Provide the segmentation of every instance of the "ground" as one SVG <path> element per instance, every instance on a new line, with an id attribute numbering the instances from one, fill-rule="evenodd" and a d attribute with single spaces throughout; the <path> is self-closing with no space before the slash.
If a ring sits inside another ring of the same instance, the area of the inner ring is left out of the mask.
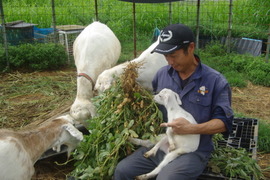
<path id="1" fill-rule="evenodd" d="M 59 71 L 49 72 L 21 73 L 17 72 L 0 75 L 0 128 L 20 128 L 29 125 L 34 126 L 36 122 L 48 119 L 55 115 L 67 111 L 74 100 L 76 93 L 76 72 L 75 68 L 71 68 Z M 250 83 L 246 88 L 233 88 L 233 92 L 232 105 L 234 110 L 240 115 L 245 115 L 246 117 L 255 118 L 270 123 L 270 87 L 265 87 L 254 85 Z M 73 162 L 65 163 L 67 159 L 66 155 L 62 153 L 62 155 L 38 161 L 35 165 L 36 171 L 32 179 L 33 180 L 64 180 L 69 172 L 73 169 Z M 258 153 L 258 164 L 264 169 L 270 166 L 270 154 L 264 154 Z M 267 178 L 270 178 L 270 172 L 268 171 L 264 173 Z M 46 81 L 46 83 L 40 84 L 40 81 Z M 27 88 L 32 90 L 28 93 Z"/>

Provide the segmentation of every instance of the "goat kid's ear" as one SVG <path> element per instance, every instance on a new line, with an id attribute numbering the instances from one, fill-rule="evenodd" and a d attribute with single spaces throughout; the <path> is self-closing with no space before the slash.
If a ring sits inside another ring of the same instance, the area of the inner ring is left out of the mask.
<path id="1" fill-rule="evenodd" d="M 182 105 L 182 101 L 180 99 L 179 95 L 176 93 L 174 93 L 176 99 L 178 104 L 181 105 Z"/>
<path id="2" fill-rule="evenodd" d="M 83 139 L 83 136 L 81 132 L 72 125 L 73 124 L 67 123 L 69 124 L 66 124 L 62 127 L 69 132 L 73 137 L 80 141 L 84 140 Z"/>
<path id="3" fill-rule="evenodd" d="M 164 97 L 164 103 L 167 104 L 168 104 L 169 100 L 169 94 L 164 94 L 163 99 Z"/>

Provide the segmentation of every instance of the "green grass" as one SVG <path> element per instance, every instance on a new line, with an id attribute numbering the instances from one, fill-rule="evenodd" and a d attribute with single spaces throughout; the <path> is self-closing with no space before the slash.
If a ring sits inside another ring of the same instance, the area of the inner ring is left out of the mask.
<path id="1" fill-rule="evenodd" d="M 200 50 L 200 54 L 202 62 L 206 64 L 220 72 L 226 77 L 229 82 L 231 86 L 238 87 L 246 87 L 248 79 L 250 81 L 254 84 L 270 87 L 270 64 L 265 62 L 264 57 L 255 57 L 251 55 L 247 54 L 226 53 L 226 48 L 221 44 L 214 42 L 208 45 L 202 50 Z"/>
<path id="2" fill-rule="evenodd" d="M 270 124 L 268 122 L 264 121 L 260 121 L 259 123 L 258 138 L 258 150 L 265 153 L 269 153 L 270 151 L 270 138 L 269 140 L 270 134 Z"/>
<path id="3" fill-rule="evenodd" d="M 269 27 L 270 4 L 270 0 L 238 0 L 233 2 L 233 12 L 232 37 L 245 37 L 257 39 L 267 39 L 267 35 Z M 108 25 L 120 40 L 122 45 L 122 54 L 120 58 L 120 62 L 128 60 L 133 57 L 133 8 L 132 3 L 124 2 L 117 0 L 97 0 L 98 14 L 98 20 Z M 169 24 L 169 3 L 158 3 L 154 4 L 142 3 L 136 3 L 136 53 L 138 54 L 151 44 L 154 29 L 158 26 L 159 30 Z M 21 20 L 27 22 L 36 24 L 40 28 L 45 28 L 52 27 L 52 15 L 51 0 L 4 0 L 3 5 L 6 22 Z M 207 36 L 213 39 L 227 36 L 228 26 L 228 20 L 229 6 L 228 1 L 220 1 L 206 0 L 201 2 L 200 15 L 200 36 Z M 90 24 L 96 17 L 95 4 L 95 0 L 55 0 L 56 25 L 67 25 L 71 24 L 84 25 Z M 172 2 L 171 23 L 183 23 L 189 25 L 196 33 L 197 2 L 187 1 Z"/>
<path id="4" fill-rule="evenodd" d="M 270 11 L 269 13 L 270 1 L 266 0 L 238 0 L 233 3 L 233 19 L 232 34 L 237 37 L 263 38 L 267 38 Z M 51 0 L 5 0 L 3 4 L 5 16 L 7 22 L 18 20 L 24 20 L 27 22 L 36 23 L 40 27 L 52 27 L 52 19 Z M 117 1 L 119 0 L 98 0 L 98 17 L 101 22 L 108 24 L 117 35 L 122 39 L 131 39 L 133 31 L 133 24 L 132 3 Z M 201 2 L 200 15 L 200 34 L 216 37 L 227 36 L 229 6 L 228 1 L 220 1 L 206 0 Z M 59 0 L 55 0 L 56 21 L 58 25 L 72 24 L 87 25 L 95 18 L 95 5 L 93 0 L 67 0 L 63 1 Z M 138 36 L 145 33 L 151 36 L 152 31 L 156 26 L 161 28 L 169 24 L 169 3 L 153 4 L 142 4 L 136 4 L 136 23 Z M 195 31 L 196 19 L 197 3 L 188 1 L 172 2 L 172 23 L 184 23 L 191 26 Z"/>

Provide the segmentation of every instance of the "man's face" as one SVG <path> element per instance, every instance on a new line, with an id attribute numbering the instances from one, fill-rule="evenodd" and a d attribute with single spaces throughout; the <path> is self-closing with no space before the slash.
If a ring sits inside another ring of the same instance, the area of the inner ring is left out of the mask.
<path id="1" fill-rule="evenodd" d="M 185 53 L 183 49 L 180 49 L 173 52 L 169 54 L 164 55 L 169 65 L 171 65 L 175 70 L 179 72 L 184 71 L 189 68 L 189 67 L 193 62 L 194 57 L 193 53 L 194 51 L 194 43 L 190 43 L 189 48 L 188 46 L 188 51 Z"/>

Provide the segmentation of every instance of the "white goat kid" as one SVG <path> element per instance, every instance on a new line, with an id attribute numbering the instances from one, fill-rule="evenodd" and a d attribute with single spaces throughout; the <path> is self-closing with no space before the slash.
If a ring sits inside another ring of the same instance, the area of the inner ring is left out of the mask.
<path id="1" fill-rule="evenodd" d="M 179 135 L 173 134 L 171 126 L 166 129 L 166 135 L 149 151 L 143 155 L 147 158 L 151 156 L 155 156 L 158 149 L 165 146 L 169 143 L 169 147 L 167 147 L 167 153 L 163 160 L 152 172 L 145 174 L 136 177 L 137 180 L 145 180 L 154 177 L 159 173 L 161 169 L 174 159 L 183 154 L 196 151 L 199 145 L 200 135 L 195 134 L 185 135 Z M 172 122 L 176 118 L 182 117 L 188 120 L 190 123 L 197 124 L 197 123 L 191 114 L 186 111 L 180 106 L 182 103 L 177 93 L 176 93 L 169 89 L 165 89 L 161 90 L 158 94 L 154 96 L 154 101 L 165 106 L 167 110 L 168 116 L 168 122 Z"/>
<path id="2" fill-rule="evenodd" d="M 132 60 L 116 66 L 110 69 L 108 69 L 102 72 L 99 76 L 96 82 L 95 89 L 96 90 L 100 93 L 104 92 L 107 89 L 111 86 L 115 79 L 115 77 L 117 77 L 122 74 L 127 65 L 131 62 L 142 63 L 142 65 L 138 70 L 138 75 L 137 82 L 143 87 L 148 90 L 152 90 L 151 82 L 154 76 L 158 70 L 159 69 L 163 66 L 167 65 L 167 62 L 164 56 L 158 53 L 151 53 L 152 50 L 158 45 L 158 41 L 154 43 L 143 52 L 139 57 Z"/>
<path id="3" fill-rule="evenodd" d="M 75 149 L 78 144 L 83 138 L 82 133 L 75 128 L 70 120 L 67 116 L 61 116 L 61 117 L 48 121 L 44 122 L 34 129 L 28 129 L 17 131 L 14 130 L 0 129 L 0 175 L 1 179 L 6 180 L 30 180 L 34 173 L 34 164 L 41 156 L 45 151 L 51 148 L 56 147 L 55 149 L 60 150 L 60 146 L 64 144 L 67 145 L 68 158 L 71 151 Z"/>
<path id="4" fill-rule="evenodd" d="M 71 107 L 70 112 L 71 116 L 77 121 L 85 125 L 85 120 L 86 120 L 92 117 L 96 114 L 94 106 L 90 100 L 93 96 L 94 85 L 98 76 L 102 72 L 106 69 L 110 68 L 116 64 L 119 58 L 121 51 L 121 46 L 119 41 L 115 35 L 109 27 L 99 22 L 93 22 L 84 29 L 79 35 L 76 39 L 73 45 L 73 50 L 75 62 L 76 67 L 78 76 L 77 81 L 77 93 L 76 98 L 74 102 Z"/>

